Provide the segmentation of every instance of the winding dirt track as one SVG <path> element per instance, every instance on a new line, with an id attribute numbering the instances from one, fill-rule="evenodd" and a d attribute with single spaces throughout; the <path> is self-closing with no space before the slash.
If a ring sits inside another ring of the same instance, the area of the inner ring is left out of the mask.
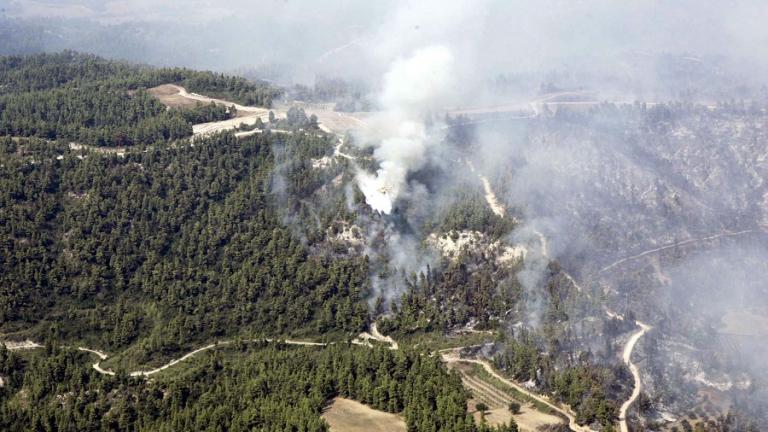
<path id="1" fill-rule="evenodd" d="M 19 350 L 32 349 L 41 348 L 44 346 L 30 340 L 27 340 L 22 342 L 14 342 L 10 341 L 2 342 L 8 350 Z"/>
<path id="2" fill-rule="evenodd" d="M 531 392 L 527 389 L 497 373 L 491 364 L 486 361 L 477 359 L 465 359 L 459 357 L 458 352 L 461 348 L 456 349 L 446 350 L 441 352 L 442 359 L 447 363 L 460 362 L 471 363 L 481 365 L 487 373 L 505 384 L 546 405 L 564 416 L 568 419 L 569 427 L 573 432 L 596 432 L 587 426 L 582 426 L 577 423 L 574 413 L 568 408 L 563 408 L 553 403 L 547 398 Z"/>
<path id="3" fill-rule="evenodd" d="M 636 321 L 636 324 L 641 328 L 633 334 L 625 346 L 623 353 L 623 360 L 628 366 L 633 376 L 634 382 L 634 387 L 631 396 L 622 405 L 620 409 L 619 419 L 621 432 L 629 432 L 626 416 L 628 410 L 639 396 L 642 389 L 642 383 L 638 367 L 631 361 L 632 352 L 640 338 L 652 328 L 642 322 Z"/>
<path id="4" fill-rule="evenodd" d="M 494 369 L 488 362 L 476 359 L 458 359 L 457 351 L 453 351 L 453 354 L 443 354 L 443 358 L 446 362 L 453 361 L 463 361 L 480 365 L 490 374 L 504 383 L 540 402 L 545 404 L 564 416 L 568 419 L 569 427 L 573 432 L 594 432 L 587 426 L 582 426 L 577 423 L 574 412 L 569 408 L 564 409 L 554 404 L 544 397 L 532 393 L 525 388 L 501 376 Z M 499 216 L 504 218 L 505 212 L 505 208 L 498 200 L 488 180 L 483 175 L 478 174 L 486 193 L 485 198 L 491 210 Z M 542 253 L 548 260 L 546 238 L 540 232 L 536 231 L 540 239 L 542 249 Z M 582 288 L 577 284 L 574 279 L 567 275 L 580 292 Z M 474 173 L 474 168 L 470 163 L 470 168 Z"/>
<path id="5" fill-rule="evenodd" d="M 130 372 L 129 375 L 133 377 L 138 377 L 140 376 L 147 377 L 158 373 L 190 358 L 202 352 L 221 346 L 233 344 L 235 341 L 229 340 L 215 342 L 192 351 L 177 359 L 173 359 L 164 365 L 152 370 Z M 326 346 L 330 343 L 313 342 L 307 341 L 287 340 L 265 339 L 261 340 L 255 339 L 249 342 L 260 342 L 258 341 L 275 342 L 280 341 L 289 345 L 312 346 Z M 107 355 L 99 351 L 80 347 L 79 350 L 93 353 L 100 357 L 100 361 L 94 364 L 93 367 L 96 371 L 102 374 L 114 376 L 114 371 L 104 369 L 100 367 L 100 362 L 107 359 Z"/>
<path id="6" fill-rule="evenodd" d="M 635 255 L 618 260 L 599 270 L 600 274 L 622 264 L 642 257 L 673 248 L 701 242 L 708 241 L 724 237 L 728 237 L 737 236 L 749 233 L 763 232 L 763 230 L 751 229 L 735 232 L 728 232 L 706 237 L 690 239 L 648 250 Z"/>
<path id="7" fill-rule="evenodd" d="M 628 432 L 628 427 L 626 417 L 628 410 L 639 396 L 642 389 L 642 384 L 639 369 L 631 360 L 632 353 L 638 341 L 652 328 L 637 320 L 636 324 L 639 328 L 630 338 L 624 348 L 622 358 L 624 363 L 628 365 L 633 376 L 634 385 L 631 395 L 621 406 L 619 416 L 619 423 L 621 432 Z M 480 364 L 490 373 L 497 378 L 556 409 L 569 419 L 569 427 L 575 432 L 590 431 L 589 427 L 577 425 L 572 410 L 565 411 L 540 398 L 531 394 L 521 387 L 510 381 L 504 379 L 493 371 L 489 363 L 478 360 L 473 360 L 469 362 Z M 480 177 L 486 191 L 486 200 L 490 208 L 502 218 L 504 214 L 504 207 L 496 198 L 487 179 L 481 176 Z M 670 245 L 617 261 L 599 272 L 602 272 L 623 262 L 676 246 Z M 549 260 L 553 259 L 548 256 L 547 238 L 540 232 L 534 229 L 534 232 L 539 238 L 543 256 Z M 740 235 L 754 230 L 748 230 L 737 233 L 727 233 L 700 239 L 689 240 L 685 243 L 708 240 L 730 235 Z M 563 273 L 579 292 L 585 292 L 572 276 L 563 270 Z M 606 314 L 611 318 L 625 319 L 621 315 L 606 309 Z M 475 167 L 470 166 L 473 173 Z M 496 210 L 500 207 L 501 211 Z"/>
<path id="8" fill-rule="evenodd" d="M 269 110 L 261 107 L 245 106 L 229 101 L 213 98 L 212 98 L 194 93 L 190 93 L 183 87 L 169 83 L 168 86 L 173 88 L 178 92 L 178 96 L 207 104 L 212 102 L 219 105 L 234 106 L 238 113 L 244 113 L 242 112 L 261 114 L 267 114 Z"/>
<path id="9" fill-rule="evenodd" d="M 530 392 L 523 387 L 501 376 L 494 369 L 488 362 L 476 359 L 461 359 L 457 352 L 465 347 L 459 347 L 440 351 L 442 358 L 446 363 L 455 362 L 462 362 L 480 364 L 490 374 L 504 383 L 545 404 L 569 419 L 570 429 L 576 432 L 595 432 L 587 427 L 580 426 L 576 423 L 574 415 L 569 408 L 564 409 L 550 402 L 547 398 Z M 134 371 L 128 374 L 133 377 L 147 377 L 156 374 L 190 358 L 202 352 L 221 346 L 230 345 L 236 341 L 230 340 L 216 342 L 194 350 L 177 359 L 173 359 L 164 365 L 154 369 Z M 390 345 L 390 349 L 395 350 L 399 349 L 399 345 L 392 337 L 381 334 L 374 321 L 369 332 L 361 333 L 353 343 L 373 347 L 368 340 L 373 339 Z M 100 363 L 108 358 L 108 354 L 102 351 L 78 346 L 78 350 L 96 355 L 100 359 L 91 366 L 100 374 L 114 376 L 115 372 L 101 367 Z M 268 339 L 254 339 L 249 342 L 265 341 L 270 342 L 280 342 L 290 345 L 323 347 L 333 344 L 333 342 L 319 342 L 292 340 Z M 4 342 L 11 350 L 34 349 L 43 346 L 32 341 L 26 341 L 18 343 L 10 342 Z"/>
<path id="10" fill-rule="evenodd" d="M 624 348 L 622 359 L 629 368 L 632 374 L 634 382 L 634 386 L 630 398 L 625 401 L 620 407 L 619 422 L 621 432 L 629 432 L 626 416 L 629 409 L 639 396 L 642 389 L 642 384 L 639 369 L 631 360 L 632 354 L 637 343 L 652 327 L 637 320 L 636 324 L 639 328 L 630 338 Z M 751 233 L 765 232 L 764 229 L 750 229 L 736 232 L 727 232 L 705 237 L 690 239 L 648 250 L 616 261 L 601 269 L 598 273 L 603 273 L 624 263 L 676 247 L 713 240 L 720 238 L 738 236 Z M 616 317 L 618 314 L 607 312 L 612 316 Z"/>
<path id="11" fill-rule="evenodd" d="M 258 107 L 241 105 L 233 102 L 209 97 L 195 93 L 190 93 L 183 87 L 173 84 L 166 84 L 156 88 L 158 97 L 165 97 L 180 98 L 195 102 L 199 102 L 207 104 L 211 102 L 229 107 L 234 106 L 237 111 L 237 117 L 230 119 L 193 125 L 193 136 L 202 136 L 222 131 L 234 129 L 242 123 L 249 125 L 254 125 L 259 118 L 266 124 L 269 119 L 269 111 L 273 112 L 277 118 L 285 118 L 288 110 L 293 105 L 303 108 L 307 116 L 315 115 L 318 119 L 320 129 L 327 133 L 335 134 L 342 137 L 351 129 L 366 129 L 370 126 L 364 119 L 365 113 L 351 113 L 337 112 L 328 104 L 309 104 L 298 101 L 290 104 L 282 104 L 271 108 Z M 261 133 L 260 131 L 239 132 L 236 136 L 246 136 Z M 272 130 L 278 132 L 291 133 L 287 131 Z"/>
<path id="12" fill-rule="evenodd" d="M 200 353 L 220 346 L 229 345 L 236 341 L 231 340 L 224 340 L 215 342 L 194 350 L 155 369 L 134 371 L 129 373 L 130 376 L 135 377 L 141 376 L 146 377 L 156 374 L 192 357 Z M 379 341 L 389 345 L 391 350 L 396 350 L 400 348 L 398 344 L 393 338 L 384 335 L 380 333 L 375 322 L 371 326 L 370 332 L 361 333 L 352 343 L 372 347 L 368 339 Z M 315 346 L 322 347 L 334 344 L 334 342 L 321 342 L 305 341 L 286 339 L 258 339 L 248 340 L 245 342 L 258 342 L 262 341 L 271 342 L 281 342 L 289 345 L 306 346 Z M 108 358 L 108 355 L 102 351 L 78 346 L 78 350 L 91 353 L 99 357 L 99 360 L 91 366 L 100 374 L 114 376 L 115 372 L 101 367 L 100 363 Z M 37 349 L 44 346 L 32 341 L 28 340 L 23 342 L 3 342 L 9 350 Z"/>

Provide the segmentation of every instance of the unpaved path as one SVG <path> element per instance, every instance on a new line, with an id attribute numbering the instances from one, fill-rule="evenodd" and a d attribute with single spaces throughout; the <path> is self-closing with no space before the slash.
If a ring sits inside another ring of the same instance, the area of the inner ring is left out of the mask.
<path id="1" fill-rule="evenodd" d="M 30 340 L 20 342 L 16 342 L 10 341 L 2 342 L 8 350 L 19 350 L 32 349 L 41 348 L 44 346 Z"/>
<path id="2" fill-rule="evenodd" d="M 128 374 L 134 378 L 140 376 L 147 377 L 158 373 L 190 358 L 200 353 L 220 346 L 229 345 L 236 341 L 231 340 L 224 340 L 215 342 L 194 350 L 155 369 L 134 371 Z M 395 350 L 399 349 L 399 346 L 395 340 L 389 336 L 386 336 L 380 333 L 375 322 L 371 326 L 370 332 L 364 332 L 358 338 L 352 342 L 359 345 L 372 346 L 368 339 L 376 340 L 390 345 L 390 349 Z M 334 342 L 319 342 L 285 339 L 274 339 L 268 338 L 250 340 L 245 342 L 258 342 L 262 341 L 271 342 L 281 342 L 289 345 L 304 346 L 313 346 L 322 347 L 334 344 Z M 99 361 L 91 365 L 98 373 L 113 376 L 116 374 L 114 371 L 102 368 L 100 363 L 108 358 L 108 354 L 102 351 L 78 346 L 78 350 L 91 353 L 99 357 Z M 30 340 L 20 342 L 1 342 L 10 350 L 33 349 L 40 348 L 44 346 Z"/>
<path id="3" fill-rule="evenodd" d="M 395 350 L 399 349 L 399 345 L 393 338 L 389 336 L 385 336 L 379 332 L 376 321 L 371 325 L 371 334 L 375 340 L 386 343 L 390 344 L 390 349 Z"/>
<path id="4" fill-rule="evenodd" d="M 485 192 L 485 197 L 488 204 L 492 211 L 500 217 L 504 218 L 505 211 L 504 207 L 498 200 L 496 196 L 491 187 L 489 180 L 483 175 L 478 175 L 483 185 Z"/>
<path id="5" fill-rule="evenodd" d="M 177 359 L 173 359 L 164 365 L 152 370 L 130 372 L 129 375 L 133 377 L 143 376 L 147 377 L 158 373 L 190 358 L 200 353 L 220 346 L 229 345 L 235 342 L 230 340 L 215 342 L 192 351 Z M 288 345 L 311 346 L 326 346 L 330 344 L 328 343 L 292 340 L 264 339 L 254 339 L 249 342 L 256 342 L 260 341 L 275 342 L 280 341 Z M 115 376 L 115 372 L 101 368 L 100 361 L 92 365 L 97 372 L 102 374 Z M 107 355 L 100 351 L 80 347 L 79 350 L 94 353 L 102 360 L 106 360 Z"/>
<path id="6" fill-rule="evenodd" d="M 574 413 L 569 407 L 564 408 L 551 402 L 549 398 L 531 392 L 524 387 L 504 377 L 497 373 L 491 364 L 486 361 L 477 359 L 468 359 L 460 358 L 458 353 L 461 348 L 441 351 L 442 358 L 446 363 L 461 362 L 471 363 L 481 365 L 486 372 L 503 383 L 540 402 L 566 417 L 568 419 L 569 427 L 573 432 L 595 432 L 587 426 L 582 426 L 577 423 Z"/>
<path id="7" fill-rule="evenodd" d="M 234 106 L 239 115 L 243 113 L 256 113 L 260 114 L 264 113 L 268 113 L 269 109 L 262 107 L 246 106 L 238 104 L 234 102 L 209 97 L 195 93 L 188 92 L 184 87 L 173 84 L 167 84 L 162 87 L 172 88 L 177 92 L 176 96 L 205 104 L 209 104 L 212 102 L 218 105 L 223 105 L 227 107 Z"/>
<path id="8" fill-rule="evenodd" d="M 637 320 L 636 323 L 640 328 L 631 336 L 624 349 L 622 358 L 625 364 L 627 364 L 633 376 L 634 384 L 633 390 L 630 398 L 625 401 L 620 408 L 619 419 L 621 432 L 629 432 L 626 417 L 627 411 L 639 396 L 642 389 L 642 383 L 638 367 L 631 361 L 632 353 L 639 339 L 649 331 L 651 327 Z"/>
<path id="9" fill-rule="evenodd" d="M 102 351 L 90 349 L 82 347 L 78 347 L 78 350 L 92 353 L 96 355 L 102 360 L 106 360 L 108 357 L 108 355 Z"/>
<path id="10" fill-rule="evenodd" d="M 622 264 L 626 262 L 630 261 L 652 254 L 680 246 L 718 239 L 724 237 L 739 236 L 744 234 L 762 232 L 762 230 L 750 229 L 736 232 L 726 232 L 706 237 L 690 239 L 665 245 L 660 247 L 644 251 L 638 254 L 620 259 L 599 270 L 600 274 Z"/>
<path id="11" fill-rule="evenodd" d="M 620 406 L 619 420 L 621 432 L 628 432 L 629 430 L 626 418 L 629 409 L 639 396 L 642 389 L 642 383 L 639 370 L 636 364 L 631 361 L 632 354 L 637 343 L 652 327 L 639 321 L 634 322 L 639 328 L 630 338 L 624 348 L 622 359 L 624 363 L 628 366 L 632 374 L 634 383 L 633 390 L 629 398 Z M 642 252 L 616 261 L 601 269 L 598 273 L 603 273 L 624 263 L 676 247 L 714 240 L 720 238 L 738 236 L 751 233 L 765 232 L 765 229 L 751 229 L 735 232 L 727 232 L 700 238 L 695 238 L 669 244 Z M 608 315 L 614 318 L 625 319 L 621 315 L 608 311 Z"/>
<path id="12" fill-rule="evenodd" d="M 359 334 L 352 342 L 353 344 L 360 345 L 371 347 L 373 346 L 370 342 L 370 340 L 375 340 L 389 345 L 389 349 L 394 350 L 399 349 L 399 345 L 393 338 L 389 336 L 385 336 L 379 332 L 378 328 L 376 323 L 374 322 L 371 326 L 370 332 L 364 332 Z"/>
<path id="13" fill-rule="evenodd" d="M 268 111 L 263 114 L 254 114 L 242 117 L 238 117 L 221 121 L 198 124 L 193 125 L 193 136 L 203 136 L 212 134 L 223 131 L 235 129 L 243 123 L 250 126 L 254 125 L 260 117 L 264 123 L 268 122 Z"/>
<path id="14" fill-rule="evenodd" d="M 505 208 L 501 202 L 498 199 L 495 193 L 492 188 L 490 183 L 486 176 L 485 176 L 477 172 L 478 177 L 482 184 L 484 189 L 486 202 L 493 213 L 502 218 L 505 216 Z M 467 164 L 471 172 L 474 173 L 476 172 L 474 165 L 471 160 L 467 160 Z"/>
<path id="15" fill-rule="evenodd" d="M 351 155 L 341 152 L 341 148 L 344 144 L 344 142 L 343 138 L 338 140 L 338 142 L 334 149 L 334 157 L 341 157 L 345 158 L 349 160 L 356 160 L 357 158 Z"/>
<path id="16" fill-rule="evenodd" d="M 194 103 L 199 102 L 207 104 L 211 102 L 229 107 L 234 106 L 237 111 L 237 117 L 230 119 L 193 125 L 193 135 L 198 136 L 211 134 L 222 131 L 234 129 L 242 123 L 251 126 L 259 119 L 268 124 L 270 110 L 274 113 L 277 118 L 285 118 L 288 110 L 292 105 L 303 108 L 307 116 L 315 115 L 318 119 L 318 127 L 325 132 L 342 136 L 352 129 L 367 129 L 371 126 L 362 118 L 367 113 L 347 113 L 334 111 L 332 107 L 327 104 L 309 104 L 298 101 L 288 104 L 279 104 L 270 109 L 267 108 L 241 105 L 234 102 L 209 97 L 195 93 L 188 92 L 184 87 L 173 84 L 167 84 L 151 89 L 149 91 L 169 106 L 190 106 Z M 238 136 L 246 136 L 261 133 L 257 131 L 238 132 Z M 289 132 L 287 131 L 273 130 L 273 132 Z"/>
<path id="17" fill-rule="evenodd" d="M 184 87 L 173 84 L 165 84 L 148 90 L 163 103 L 170 106 L 190 107 L 199 102 L 205 104 L 215 103 L 215 104 L 230 107 L 234 106 L 237 111 L 236 117 L 230 119 L 193 125 L 193 135 L 198 136 L 211 134 L 222 131 L 236 128 L 242 123 L 249 125 L 255 124 L 258 118 L 267 123 L 269 119 L 269 109 L 262 107 L 245 106 L 237 103 L 220 99 L 212 98 L 195 93 L 188 92 Z"/>
<path id="18" fill-rule="evenodd" d="M 157 368 L 143 371 L 134 371 L 129 373 L 130 376 L 135 377 L 142 376 L 147 377 L 160 372 L 188 359 L 200 353 L 220 346 L 229 345 L 236 341 L 231 340 L 224 340 L 215 342 L 194 350 L 177 359 L 173 359 L 167 363 Z M 389 336 L 386 336 L 380 333 L 375 322 L 371 326 L 370 332 L 361 333 L 352 343 L 360 345 L 372 346 L 368 340 L 373 339 L 390 345 L 390 349 L 395 350 L 399 349 L 399 346 L 395 340 Z M 262 341 L 271 342 L 281 342 L 289 345 L 304 346 L 313 346 L 322 347 L 334 344 L 334 342 L 319 342 L 284 339 L 274 339 L 268 338 L 250 340 L 245 342 L 258 342 Z M 99 357 L 99 360 L 91 366 L 99 373 L 106 375 L 114 376 L 115 372 L 101 367 L 100 363 L 108 358 L 108 354 L 102 351 L 78 346 L 78 350 L 91 353 Z M 30 340 L 21 342 L 5 341 L 0 341 L 10 350 L 34 349 L 43 347 L 44 346 Z"/>
<path id="19" fill-rule="evenodd" d="M 639 396 L 642 386 L 639 369 L 631 360 L 632 353 L 638 341 L 651 327 L 639 321 L 635 323 L 640 329 L 634 333 L 625 346 L 623 353 L 623 362 L 628 365 L 633 376 L 634 384 L 631 396 L 621 405 L 619 419 L 621 432 L 628 432 L 628 427 L 626 419 L 626 413 Z M 482 365 L 491 374 L 517 389 L 524 392 L 554 408 L 559 412 L 567 416 L 569 420 L 569 427 L 575 431 L 591 430 L 587 427 L 582 427 L 577 424 L 570 408 L 567 412 L 538 397 L 533 396 L 530 392 L 510 381 L 504 379 L 494 372 L 490 364 L 480 360 L 464 360 Z M 495 197 L 487 179 L 480 175 L 480 177 L 486 191 L 486 200 L 490 208 L 500 217 L 504 217 L 504 208 Z M 534 234 L 539 238 L 543 256 L 549 260 L 547 239 L 541 232 L 534 230 Z M 637 256 L 623 259 L 600 271 L 601 272 L 622 262 L 677 245 L 671 245 L 642 253 Z M 708 240 L 729 235 L 740 235 L 755 230 L 746 230 L 738 233 L 727 233 L 700 239 L 691 240 L 685 243 Z M 585 291 L 567 271 L 563 270 L 565 276 L 580 293 Z M 606 309 L 606 314 L 611 317 L 623 319 L 623 316 Z M 474 167 L 469 162 L 470 171 L 475 172 Z"/>

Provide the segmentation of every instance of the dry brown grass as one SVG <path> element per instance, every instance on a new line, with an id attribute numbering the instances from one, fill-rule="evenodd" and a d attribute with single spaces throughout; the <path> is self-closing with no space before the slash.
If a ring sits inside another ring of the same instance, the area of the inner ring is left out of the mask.
<path id="1" fill-rule="evenodd" d="M 169 84 L 165 84 L 148 89 L 148 93 L 160 100 L 161 103 L 169 107 L 193 108 L 200 102 L 196 100 L 182 96 L 179 92 L 179 90 L 176 86 Z"/>
<path id="2" fill-rule="evenodd" d="M 334 399 L 332 403 L 324 410 L 322 417 L 329 425 L 332 432 L 406 432 L 406 425 L 402 417 L 398 415 L 375 410 L 365 405 L 355 401 L 339 397 Z"/>
<path id="3" fill-rule="evenodd" d="M 482 418 L 481 412 L 476 411 L 476 403 L 483 402 L 490 408 L 485 414 L 485 422 L 492 426 L 507 424 L 513 417 L 521 431 L 536 431 L 542 426 L 562 424 L 563 420 L 556 416 L 538 411 L 531 405 L 523 402 L 519 414 L 512 415 L 508 408 L 510 402 L 514 400 L 511 396 L 498 389 L 494 385 L 483 380 L 477 376 L 473 375 L 471 365 L 461 364 L 456 366 L 462 376 L 462 381 L 465 387 L 469 389 L 473 397 L 468 402 L 468 410 L 473 413 L 476 422 L 480 422 Z"/>
<path id="4" fill-rule="evenodd" d="M 508 424 L 513 417 L 518 426 L 520 431 L 527 431 L 536 432 L 540 427 L 563 424 L 563 420 L 555 416 L 538 411 L 529 405 L 523 405 L 520 410 L 519 414 L 513 416 L 507 407 L 496 407 L 488 410 L 485 414 L 485 420 L 487 424 L 494 426 Z M 481 422 L 482 414 L 475 409 L 476 402 L 475 398 L 468 401 L 468 408 L 478 424 Z"/>

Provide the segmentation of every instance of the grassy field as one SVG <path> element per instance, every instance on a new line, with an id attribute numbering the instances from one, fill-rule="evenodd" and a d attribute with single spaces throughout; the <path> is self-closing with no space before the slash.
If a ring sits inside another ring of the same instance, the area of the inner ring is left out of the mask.
<path id="1" fill-rule="evenodd" d="M 363 404 L 352 400 L 341 398 L 335 398 L 329 406 L 325 408 L 322 417 L 329 425 L 332 432 L 406 432 L 406 425 L 402 417 L 398 415 L 375 410 Z"/>

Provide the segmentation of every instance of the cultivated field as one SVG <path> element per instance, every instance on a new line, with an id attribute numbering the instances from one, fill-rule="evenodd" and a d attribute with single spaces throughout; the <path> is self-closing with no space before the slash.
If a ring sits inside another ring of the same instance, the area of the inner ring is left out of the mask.
<path id="1" fill-rule="evenodd" d="M 324 410 L 322 417 L 329 425 L 332 432 L 406 432 L 406 425 L 402 417 L 398 415 L 375 410 L 365 405 L 355 401 L 343 398 L 335 398 L 331 404 Z"/>
<path id="2" fill-rule="evenodd" d="M 464 386 L 471 391 L 472 397 L 468 402 L 468 408 L 479 423 L 483 414 L 476 411 L 476 404 L 481 402 L 488 406 L 489 410 L 485 412 L 485 421 L 492 426 L 509 423 L 510 418 L 514 418 L 521 431 L 537 431 L 539 427 L 553 425 L 562 424 L 563 420 L 556 416 L 542 412 L 534 408 L 531 404 L 520 400 L 521 406 L 520 413 L 513 416 L 508 408 L 510 402 L 517 400 L 507 392 L 498 387 L 497 383 L 487 381 L 477 374 L 473 365 L 465 364 L 455 364 L 456 369 L 460 372 Z"/>

